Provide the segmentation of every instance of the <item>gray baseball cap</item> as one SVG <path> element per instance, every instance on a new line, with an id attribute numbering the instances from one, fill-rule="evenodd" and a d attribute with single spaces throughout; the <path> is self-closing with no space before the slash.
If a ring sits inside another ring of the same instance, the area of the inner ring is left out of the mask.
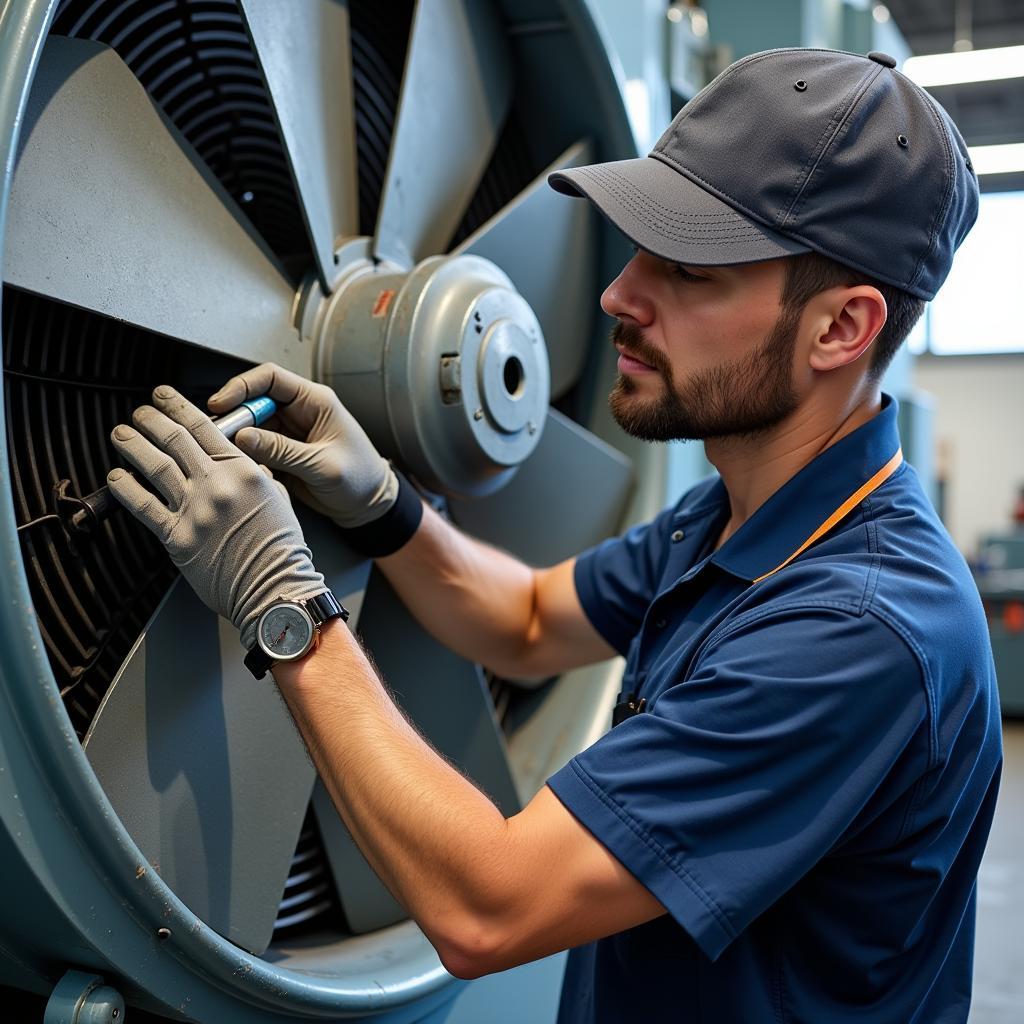
<path id="1" fill-rule="evenodd" d="M 862 55 L 823 49 L 778 49 L 747 56 L 725 70 L 679 111 L 648 157 L 591 165 L 550 174 L 548 181 L 560 193 L 587 198 L 636 245 L 665 259 L 692 265 L 726 265 L 770 259 L 813 250 L 923 299 L 931 299 L 949 272 L 954 252 L 978 216 L 978 185 L 964 141 L 947 113 L 923 90 L 895 69 L 896 61 L 885 53 Z"/>

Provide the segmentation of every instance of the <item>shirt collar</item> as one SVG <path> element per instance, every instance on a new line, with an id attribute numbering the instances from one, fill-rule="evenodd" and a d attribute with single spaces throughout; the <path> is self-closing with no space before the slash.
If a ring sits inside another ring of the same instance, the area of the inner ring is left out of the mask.
<path id="1" fill-rule="evenodd" d="M 888 462 L 900 446 L 897 424 L 898 402 L 890 396 L 883 393 L 881 410 L 869 421 L 824 451 L 777 490 L 709 560 L 721 568 L 743 579 L 754 580 L 780 565 L 845 501 Z"/>

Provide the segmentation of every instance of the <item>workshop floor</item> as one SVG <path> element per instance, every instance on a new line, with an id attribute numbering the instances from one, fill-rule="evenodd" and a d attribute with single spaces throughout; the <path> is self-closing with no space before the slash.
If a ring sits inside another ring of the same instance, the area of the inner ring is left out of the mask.
<path id="1" fill-rule="evenodd" d="M 994 824 L 980 872 L 973 1001 L 968 1024 L 1020 1024 L 1024 1016 L 1024 943 L 1021 936 L 1021 923 L 1024 919 L 1024 722 L 1004 722 L 1005 761 Z"/>

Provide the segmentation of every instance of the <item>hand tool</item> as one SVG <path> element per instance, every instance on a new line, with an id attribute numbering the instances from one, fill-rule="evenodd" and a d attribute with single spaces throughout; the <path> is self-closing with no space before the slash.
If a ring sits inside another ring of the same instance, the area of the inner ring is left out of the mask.
<path id="1" fill-rule="evenodd" d="M 80 499 L 75 499 L 65 491 L 57 495 L 58 513 L 65 512 L 60 518 L 69 535 L 92 533 L 114 511 L 121 506 L 105 484 L 98 490 Z M 213 422 L 226 437 L 231 438 L 240 430 L 246 427 L 257 426 L 267 421 L 277 410 L 277 403 L 269 397 L 263 396 L 244 402 L 221 417 L 214 418 Z"/>

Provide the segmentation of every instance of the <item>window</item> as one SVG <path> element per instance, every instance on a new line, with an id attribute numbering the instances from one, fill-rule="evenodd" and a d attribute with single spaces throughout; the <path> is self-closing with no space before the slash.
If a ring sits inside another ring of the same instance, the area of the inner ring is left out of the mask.
<path id="1" fill-rule="evenodd" d="M 956 254 L 951 273 L 928 308 L 922 322 L 907 341 L 911 350 L 939 355 L 955 355 L 1024 352 L 1024 318 L 1019 311 L 1024 285 L 1024 191 L 982 194 L 977 222 Z"/>

